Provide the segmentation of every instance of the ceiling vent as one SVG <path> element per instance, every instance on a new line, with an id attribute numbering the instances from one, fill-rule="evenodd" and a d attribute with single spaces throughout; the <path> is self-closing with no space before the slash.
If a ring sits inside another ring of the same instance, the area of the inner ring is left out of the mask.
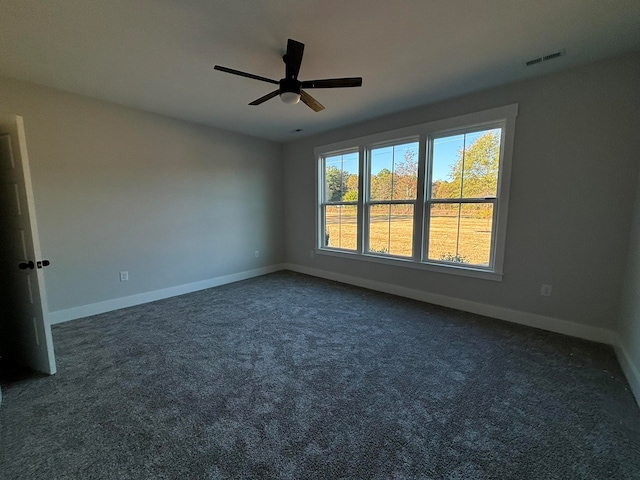
<path id="1" fill-rule="evenodd" d="M 566 54 L 565 50 L 563 49 L 556 52 L 535 58 L 530 60 L 525 63 L 526 66 L 530 66 L 554 59 L 562 56 Z"/>

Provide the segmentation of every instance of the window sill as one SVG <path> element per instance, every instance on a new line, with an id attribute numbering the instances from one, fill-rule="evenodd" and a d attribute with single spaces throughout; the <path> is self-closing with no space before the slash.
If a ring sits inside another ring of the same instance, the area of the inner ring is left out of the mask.
<path id="1" fill-rule="evenodd" d="M 371 254 L 362 254 L 342 250 L 322 248 L 317 248 L 313 251 L 318 255 L 322 255 L 340 258 L 345 258 L 380 264 L 435 272 L 439 273 L 456 275 L 501 282 L 504 274 L 496 272 L 454 265 L 443 265 L 423 262 L 419 263 L 409 259 L 393 258 Z"/>

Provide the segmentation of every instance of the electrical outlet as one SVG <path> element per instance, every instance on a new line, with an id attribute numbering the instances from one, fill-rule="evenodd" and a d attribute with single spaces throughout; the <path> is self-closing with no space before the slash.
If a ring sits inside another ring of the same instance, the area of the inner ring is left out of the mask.
<path id="1" fill-rule="evenodd" d="M 543 284 L 541 287 L 541 292 L 539 293 L 543 296 L 550 297 L 551 295 L 552 290 L 552 286 L 547 284 Z"/>
<path id="2" fill-rule="evenodd" d="M 120 272 L 119 273 L 120 277 L 120 281 L 122 282 L 127 281 L 129 280 L 129 276 L 128 271 L 122 271 Z"/>
<path id="3" fill-rule="evenodd" d="M 310 250 L 310 258 L 314 258 L 315 254 L 315 252 L 312 248 L 312 250 Z"/>
<path id="4" fill-rule="evenodd" d="M 257 249 L 254 253 L 255 258 L 258 258 L 259 256 L 259 252 Z"/>

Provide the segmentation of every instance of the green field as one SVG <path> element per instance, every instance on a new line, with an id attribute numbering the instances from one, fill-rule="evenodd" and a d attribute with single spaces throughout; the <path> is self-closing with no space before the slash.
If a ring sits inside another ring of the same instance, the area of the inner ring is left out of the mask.
<path id="1" fill-rule="evenodd" d="M 428 257 L 435 260 L 450 259 L 458 255 L 458 259 L 464 263 L 478 265 L 488 265 L 491 241 L 491 216 L 485 211 L 463 210 L 459 218 L 456 210 L 455 217 L 452 210 L 433 212 L 430 220 L 429 245 Z M 395 205 L 390 213 L 388 206 L 374 207 L 375 211 L 372 210 L 370 229 L 370 250 L 402 256 L 412 256 L 413 221 L 411 207 Z M 329 246 L 339 248 L 356 249 L 357 224 L 355 207 L 346 206 L 344 207 L 327 207 L 326 226 L 329 236 Z"/>

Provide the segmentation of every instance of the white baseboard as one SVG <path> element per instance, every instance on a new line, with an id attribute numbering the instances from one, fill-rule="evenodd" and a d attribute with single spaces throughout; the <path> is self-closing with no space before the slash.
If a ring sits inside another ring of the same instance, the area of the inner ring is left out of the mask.
<path id="1" fill-rule="evenodd" d="M 284 269 L 282 263 L 270 266 L 223 276 L 196 282 L 114 299 L 58 311 L 49 312 L 48 317 L 50 324 L 56 324 L 68 321 L 150 302 L 235 282 L 275 272 Z"/>
<path id="2" fill-rule="evenodd" d="M 617 336 L 617 342 L 615 348 L 618 359 L 622 369 L 629 383 L 632 393 L 633 393 L 638 404 L 640 407 L 640 370 L 634 365 L 628 352 L 623 344 L 621 339 Z"/>
<path id="3" fill-rule="evenodd" d="M 580 324 L 559 319 L 510 309 L 428 292 L 403 287 L 388 283 L 374 281 L 352 276 L 307 267 L 295 264 L 284 264 L 284 268 L 293 271 L 357 286 L 456 309 L 532 327 L 611 345 L 616 345 L 616 333 L 611 330 Z"/>

